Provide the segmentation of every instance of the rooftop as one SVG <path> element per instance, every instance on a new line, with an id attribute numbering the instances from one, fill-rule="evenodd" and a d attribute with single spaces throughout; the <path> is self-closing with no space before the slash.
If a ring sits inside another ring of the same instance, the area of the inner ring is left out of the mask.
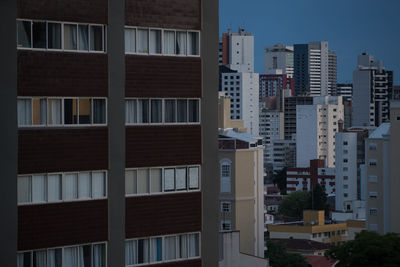
<path id="1" fill-rule="evenodd" d="M 288 239 L 276 238 L 272 238 L 271 241 L 275 243 L 280 243 L 284 244 L 287 249 L 290 250 L 312 251 L 322 250 L 326 250 L 330 248 L 330 244 L 318 242 L 316 241 L 304 239 Z"/>
<path id="2" fill-rule="evenodd" d="M 390 127 L 390 123 L 382 123 L 377 129 L 370 134 L 369 138 L 372 139 L 378 139 L 383 138 L 383 135 L 385 135 L 389 134 Z"/>

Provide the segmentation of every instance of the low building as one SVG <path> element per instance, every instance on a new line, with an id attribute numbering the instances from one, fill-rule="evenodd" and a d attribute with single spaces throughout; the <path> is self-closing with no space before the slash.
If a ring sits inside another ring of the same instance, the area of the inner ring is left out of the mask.
<path id="1" fill-rule="evenodd" d="M 309 191 L 317 185 L 315 184 L 320 184 L 325 191 L 326 195 L 335 194 L 335 168 L 326 168 L 323 160 L 316 159 L 314 160 L 310 160 L 309 168 L 287 168 L 287 192 L 290 193 L 296 191 Z"/>
<path id="2" fill-rule="evenodd" d="M 304 255 L 324 255 L 325 251 L 327 251 L 331 246 L 330 244 L 304 239 L 295 239 L 289 238 L 291 239 L 279 238 L 274 238 L 269 240 L 273 241 L 271 242 L 283 244 L 285 247 L 287 252 L 292 253 L 296 253 Z"/>
<path id="3" fill-rule="evenodd" d="M 313 267 L 332 267 L 336 266 L 339 261 L 332 259 L 324 257 L 326 256 L 314 255 L 305 255 L 305 256 L 307 263 Z"/>

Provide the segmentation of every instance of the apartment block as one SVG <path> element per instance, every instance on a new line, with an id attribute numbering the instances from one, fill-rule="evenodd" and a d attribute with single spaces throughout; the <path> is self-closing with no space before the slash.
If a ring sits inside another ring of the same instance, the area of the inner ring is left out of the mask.
<path id="1" fill-rule="evenodd" d="M 343 129 L 344 109 L 341 96 L 328 96 L 324 97 L 314 97 L 313 101 L 313 105 L 298 105 L 296 113 L 296 139 L 297 143 L 296 152 L 296 163 L 297 167 L 303 167 L 308 166 L 309 160 L 314 159 L 321 159 L 325 161 L 327 167 L 334 168 L 335 164 L 335 134 Z"/>
<path id="2" fill-rule="evenodd" d="M 344 102 L 345 101 L 352 101 L 353 87 L 353 85 L 351 84 L 337 84 L 336 93 L 337 94 L 335 95 L 342 96 Z"/>
<path id="3" fill-rule="evenodd" d="M 4 126 L 11 129 L 2 145 L 10 156 L 5 172 L 8 178 L 2 180 L 0 187 L 8 190 L 9 200 L 6 209 L 12 217 L 5 228 L 8 234 L 2 247 L 12 245 L 2 266 L 89 266 L 94 267 L 117 266 L 218 266 L 218 210 L 214 203 L 218 202 L 219 184 L 214 178 L 217 172 L 217 100 L 215 96 L 218 86 L 217 52 L 218 28 L 217 1 L 200 0 L 174 1 L 165 6 L 158 1 L 129 0 L 123 1 L 98 1 L 20 0 L 8 9 L 4 9 L 10 32 L 7 54 L 2 64 L 8 68 L 10 76 L 4 78 L 8 87 L 1 101 L 8 116 Z"/>
<path id="4" fill-rule="evenodd" d="M 264 149 L 269 149 L 270 153 L 266 163 L 272 166 L 272 171 L 277 171 L 281 170 L 286 167 L 289 168 L 296 168 L 296 141 L 294 140 L 275 139 L 270 142 L 270 147 Z"/>
<path id="5" fill-rule="evenodd" d="M 292 140 L 296 138 L 296 127 L 297 105 L 313 105 L 313 97 L 305 96 L 290 96 L 284 98 L 284 139 L 287 140 Z"/>
<path id="6" fill-rule="evenodd" d="M 260 88 L 259 92 L 259 96 L 260 100 L 265 97 L 276 96 L 277 96 L 281 98 L 285 95 L 284 94 L 283 90 L 289 90 L 291 91 L 291 95 L 295 95 L 294 86 L 294 78 L 289 78 L 287 74 L 261 74 L 263 75 L 259 75 L 260 80 L 259 83 Z"/>
<path id="7" fill-rule="evenodd" d="M 264 74 L 286 74 L 288 78 L 293 78 L 294 74 L 294 53 L 293 46 L 286 46 L 282 44 L 277 44 L 271 47 L 265 47 L 264 58 Z"/>

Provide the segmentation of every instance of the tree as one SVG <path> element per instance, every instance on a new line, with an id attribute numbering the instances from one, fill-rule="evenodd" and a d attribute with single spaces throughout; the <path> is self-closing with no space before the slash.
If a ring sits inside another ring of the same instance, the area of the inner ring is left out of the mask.
<path id="1" fill-rule="evenodd" d="M 275 171 L 275 174 L 273 174 L 273 181 L 274 185 L 277 185 L 281 192 L 281 194 L 286 194 L 287 175 L 286 171 L 286 167 L 279 171 Z"/>
<path id="2" fill-rule="evenodd" d="M 270 241 L 272 240 L 267 240 L 267 250 L 265 253 L 265 258 L 268 258 L 271 266 L 276 267 L 285 267 L 289 266 L 294 267 L 307 267 L 309 266 L 305 259 L 302 255 L 294 253 L 287 253 L 286 250 L 285 246 L 281 243 L 277 243 Z"/>
<path id="3" fill-rule="evenodd" d="M 327 199 L 327 195 L 321 185 L 318 182 L 314 188 L 312 192 L 310 201 L 311 203 L 310 207 L 314 210 L 323 210 L 327 211 L 328 210 Z"/>
<path id="4" fill-rule="evenodd" d="M 383 236 L 373 232 L 363 231 L 360 233 L 356 234 L 355 240 L 349 241 L 342 245 L 333 247 L 326 252 L 324 256 L 338 260 L 339 260 L 338 267 L 353 266 L 379 266 L 392 267 L 400 266 L 400 237 L 394 233 L 389 233 Z"/>
<path id="5" fill-rule="evenodd" d="M 303 210 L 308 209 L 310 209 L 310 201 L 311 197 L 310 196 L 310 192 L 306 191 L 297 191 L 293 192 L 282 200 L 279 205 L 279 213 L 286 216 L 294 217 L 298 219 L 301 219 L 303 214 Z"/>

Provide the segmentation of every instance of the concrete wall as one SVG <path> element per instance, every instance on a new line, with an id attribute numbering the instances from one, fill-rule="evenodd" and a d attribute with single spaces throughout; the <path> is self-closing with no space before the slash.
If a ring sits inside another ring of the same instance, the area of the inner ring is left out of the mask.
<path id="1" fill-rule="evenodd" d="M 370 70 L 357 70 L 353 72 L 353 94 L 352 101 L 353 99 L 352 106 L 352 126 L 370 126 L 370 101 L 371 81 L 371 77 Z"/>
<path id="2" fill-rule="evenodd" d="M 318 121 L 317 112 L 316 106 L 312 105 L 298 105 L 296 108 L 296 167 L 309 167 L 310 159 L 318 159 L 318 130 L 317 125 Z"/>
<path id="3" fill-rule="evenodd" d="M 400 154 L 400 102 L 391 102 L 391 118 L 390 141 L 390 200 L 389 200 L 392 205 L 390 209 L 390 231 L 393 232 L 400 233 L 400 215 L 399 208 L 397 203 L 400 203 L 400 197 L 399 193 L 400 187 L 400 166 L 399 164 Z"/>

